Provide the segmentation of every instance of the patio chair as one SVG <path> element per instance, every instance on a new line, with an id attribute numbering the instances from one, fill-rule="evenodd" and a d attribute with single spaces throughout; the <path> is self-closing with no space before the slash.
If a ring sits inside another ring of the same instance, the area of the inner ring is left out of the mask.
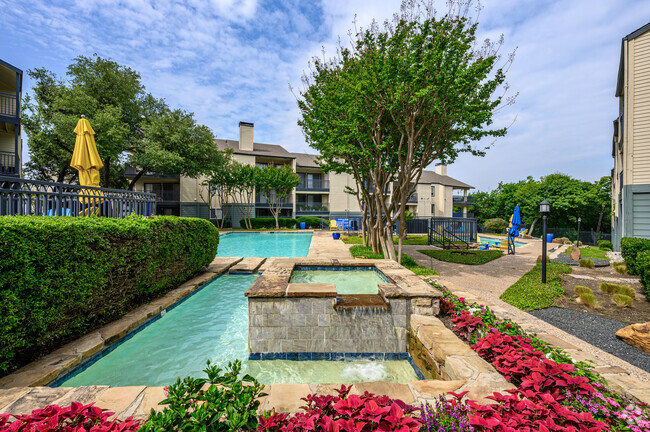
<path id="1" fill-rule="evenodd" d="M 330 225 L 329 223 L 330 229 L 330 231 L 337 231 L 340 229 L 338 224 L 336 220 L 330 220 Z"/>

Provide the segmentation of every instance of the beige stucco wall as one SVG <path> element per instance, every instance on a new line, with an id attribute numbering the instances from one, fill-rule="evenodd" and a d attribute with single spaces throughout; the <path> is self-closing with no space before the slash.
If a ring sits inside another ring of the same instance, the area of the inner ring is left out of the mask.
<path id="1" fill-rule="evenodd" d="M 354 190 L 356 187 L 356 183 L 351 175 L 345 174 L 339 174 L 329 173 L 330 190 L 329 195 L 329 212 L 345 212 L 346 210 L 350 212 L 361 212 L 357 198 L 344 192 L 347 185 Z"/>

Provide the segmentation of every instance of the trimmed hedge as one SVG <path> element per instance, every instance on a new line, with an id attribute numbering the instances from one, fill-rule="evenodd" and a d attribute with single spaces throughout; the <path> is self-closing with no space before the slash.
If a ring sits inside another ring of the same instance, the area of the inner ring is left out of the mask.
<path id="1" fill-rule="evenodd" d="M 32 360 L 41 354 L 85 333 L 90 329 L 120 317 L 133 308 L 161 295 L 185 281 L 214 259 L 219 241 L 218 231 L 210 222 L 200 219 L 163 216 L 148 218 L 133 216 L 124 219 L 18 216 L 0 217 L 0 338 L 0 375 Z"/>
<path id="2" fill-rule="evenodd" d="M 628 268 L 628 273 L 636 275 L 637 273 L 637 255 L 641 252 L 650 250 L 650 240 L 639 238 L 625 237 L 621 239 L 621 253 L 623 258 L 624 258 Z"/>
<path id="3" fill-rule="evenodd" d="M 273 229 L 276 227 L 275 223 L 275 219 L 272 217 L 262 217 L 258 218 L 250 218 L 252 229 Z M 280 228 L 294 228 L 296 224 L 296 219 L 290 218 L 279 218 L 278 221 Z M 245 219 L 240 219 L 240 227 L 245 228 L 246 224 Z"/>
<path id="4" fill-rule="evenodd" d="M 311 227 L 312 228 L 321 228 L 321 222 L 323 226 L 327 228 L 329 227 L 329 220 L 318 217 L 310 216 L 304 216 L 296 218 L 297 227 L 301 222 L 305 222 L 307 228 Z"/>
<path id="5" fill-rule="evenodd" d="M 640 281 L 644 289 L 645 296 L 650 300 L 650 251 L 642 251 L 637 254 L 636 260 L 636 265 Z"/>

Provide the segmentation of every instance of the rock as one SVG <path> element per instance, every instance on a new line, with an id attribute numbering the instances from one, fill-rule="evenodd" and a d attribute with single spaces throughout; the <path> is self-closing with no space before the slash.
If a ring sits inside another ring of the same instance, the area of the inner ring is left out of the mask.
<path id="1" fill-rule="evenodd" d="M 623 328 L 616 332 L 617 337 L 625 342 L 646 353 L 650 354 L 650 321 L 645 323 L 641 323 L 633 324 Z"/>
<path id="2" fill-rule="evenodd" d="M 575 247 L 572 249 L 571 256 L 570 254 L 571 259 L 575 261 L 579 261 L 581 257 L 581 253 L 579 248 Z"/>

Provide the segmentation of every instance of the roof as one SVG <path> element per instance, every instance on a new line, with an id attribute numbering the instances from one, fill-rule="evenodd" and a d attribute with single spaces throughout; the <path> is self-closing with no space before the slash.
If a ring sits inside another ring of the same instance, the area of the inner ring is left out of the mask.
<path id="1" fill-rule="evenodd" d="M 316 161 L 318 155 L 313 154 L 299 153 L 291 153 L 291 155 L 295 157 L 297 166 L 301 167 L 320 168 L 320 165 Z"/>
<path id="2" fill-rule="evenodd" d="M 448 176 L 439 174 L 432 171 L 424 170 L 422 173 L 418 184 L 440 184 L 446 186 L 450 186 L 456 188 L 473 189 L 474 187 Z"/>
<path id="3" fill-rule="evenodd" d="M 216 139 L 215 142 L 219 150 L 233 149 L 235 154 L 240 154 L 271 157 L 291 159 L 295 159 L 295 155 L 290 153 L 280 145 L 276 145 L 259 143 L 253 143 L 253 151 L 239 150 L 239 142 L 232 140 Z"/>
<path id="4" fill-rule="evenodd" d="M 624 76 L 625 71 L 624 64 L 624 48 L 625 42 L 635 38 L 645 33 L 650 30 L 650 23 L 649 23 L 623 37 L 621 45 L 621 51 L 617 83 L 615 96 L 619 97 L 623 94 Z"/>

